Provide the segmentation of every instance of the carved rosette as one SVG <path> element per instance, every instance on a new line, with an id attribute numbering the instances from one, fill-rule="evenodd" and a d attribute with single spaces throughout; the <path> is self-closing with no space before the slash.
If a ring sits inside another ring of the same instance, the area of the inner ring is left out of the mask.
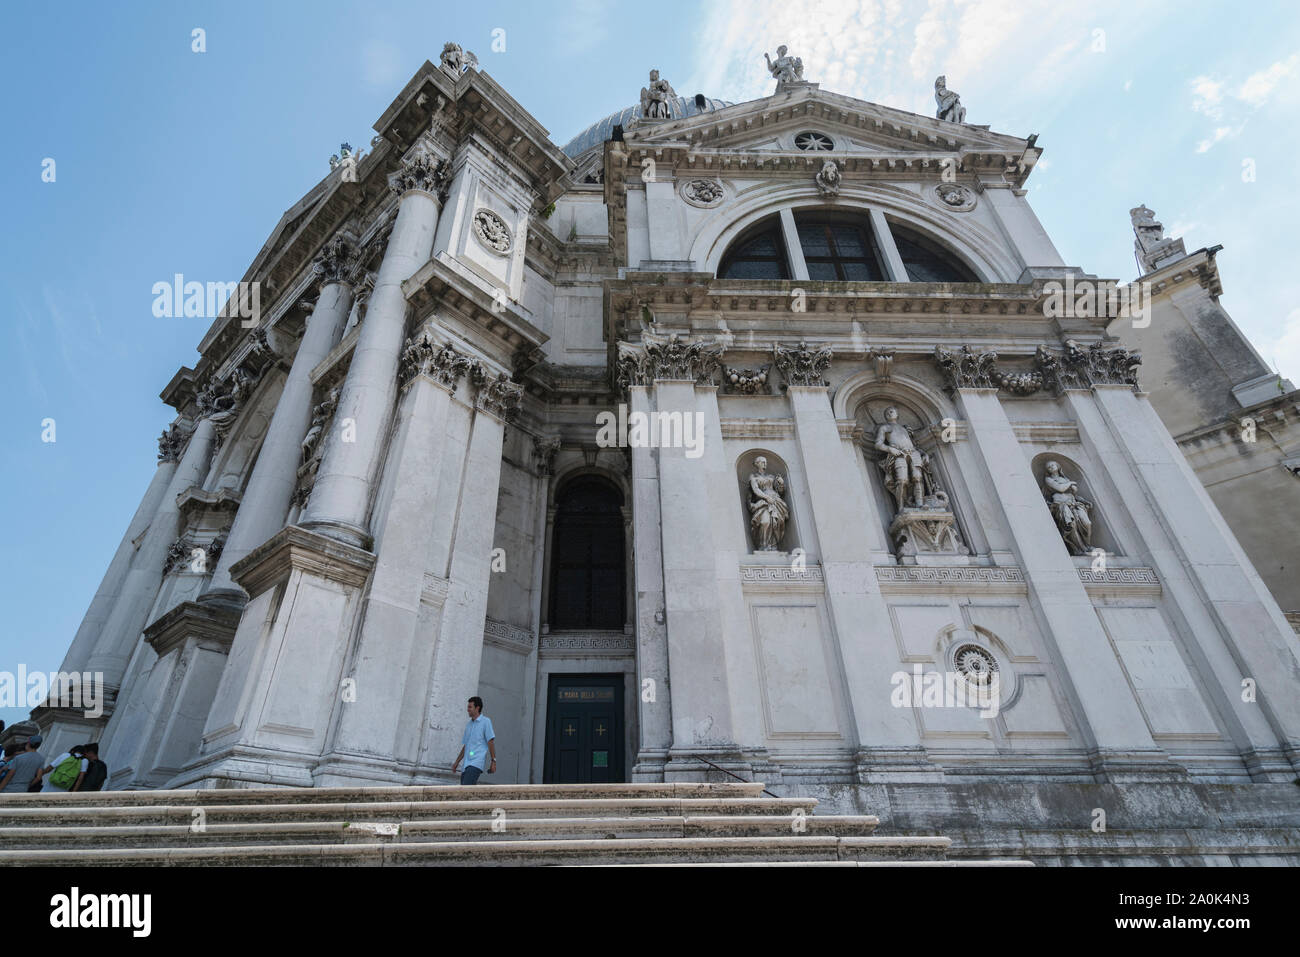
<path id="1" fill-rule="evenodd" d="M 162 432 L 158 440 L 159 449 L 158 454 L 158 463 L 178 463 L 190 438 L 191 432 L 174 423 Z"/>
<path id="2" fill-rule="evenodd" d="M 784 379 L 787 386 L 803 386 L 822 387 L 829 386 L 824 376 L 833 357 L 833 352 L 829 347 L 813 350 L 802 340 L 796 349 L 787 349 L 775 344 L 773 350 L 774 360 Z"/>
<path id="3" fill-rule="evenodd" d="M 407 339 L 401 358 L 400 378 L 405 388 L 416 376 L 425 376 L 454 391 L 459 380 L 476 366 L 472 359 L 457 352 L 451 345 L 436 343 L 426 335 L 417 340 Z"/>
<path id="4" fill-rule="evenodd" d="M 345 238 L 339 236 L 327 242 L 313 263 L 313 270 L 322 285 L 334 282 L 352 284 L 356 282 L 360 269 L 353 247 Z"/>
<path id="5" fill-rule="evenodd" d="M 398 170 L 389 175 L 388 182 L 390 189 L 400 196 L 411 190 L 420 190 L 436 196 L 440 202 L 445 201 L 446 193 L 450 183 L 450 164 L 445 160 L 440 159 L 437 155 L 427 144 L 422 142 L 411 150 Z"/>
<path id="6" fill-rule="evenodd" d="M 667 339 L 646 335 L 639 346 L 620 341 L 615 368 L 616 382 L 621 391 L 632 385 L 649 385 L 660 379 L 691 381 L 704 384 L 713 384 L 713 377 L 719 368 L 722 349 L 711 342 L 700 340 L 683 342 L 678 334 Z"/>
<path id="7" fill-rule="evenodd" d="M 477 397 L 477 405 L 479 409 L 504 421 L 510 421 L 516 416 L 523 393 L 523 387 L 511 381 L 506 373 L 500 373 L 494 378 L 488 378 L 486 382 L 480 386 Z"/>
<path id="8" fill-rule="evenodd" d="M 987 649 L 972 643 L 964 643 L 953 651 L 953 661 L 955 669 L 970 683 L 981 687 L 988 686 L 997 680 L 999 667 L 995 657 Z"/>
<path id="9" fill-rule="evenodd" d="M 996 388 L 1000 385 L 997 379 L 997 353 L 990 351 L 974 353 L 968 345 L 962 345 L 959 351 L 954 352 L 937 345 L 934 357 L 948 388 L 953 390 L 967 388 Z"/>
<path id="10" fill-rule="evenodd" d="M 691 205 L 702 208 L 711 208 L 720 204 L 725 195 L 725 189 L 719 181 L 711 179 L 693 179 L 685 182 L 681 189 L 681 197 Z"/>
<path id="11" fill-rule="evenodd" d="M 1059 393 L 1067 389 L 1087 389 L 1094 385 L 1114 384 L 1138 387 L 1137 370 L 1142 361 L 1140 353 L 1098 341 L 1085 349 L 1073 340 L 1067 340 L 1060 357 L 1041 345 L 1037 350 L 1036 361 L 1043 384 Z"/>
<path id="12" fill-rule="evenodd" d="M 728 393 L 745 395 L 766 394 L 769 375 L 770 365 L 766 364 L 761 366 L 756 370 L 724 367 L 722 381 L 724 389 Z"/>
<path id="13" fill-rule="evenodd" d="M 479 208 L 475 213 L 472 220 L 473 233 L 480 244 L 496 255 L 508 255 L 513 245 L 513 234 L 502 217 L 488 208 Z"/>

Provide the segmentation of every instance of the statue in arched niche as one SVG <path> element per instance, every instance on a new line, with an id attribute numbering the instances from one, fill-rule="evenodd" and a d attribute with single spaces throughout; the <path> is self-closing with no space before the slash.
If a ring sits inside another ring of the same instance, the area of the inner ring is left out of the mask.
<path id="1" fill-rule="evenodd" d="M 901 511 L 906 507 L 923 508 L 928 497 L 941 498 L 943 506 L 947 505 L 947 497 L 938 487 L 931 470 L 929 456 L 915 446 L 910 429 L 900 421 L 898 408 L 890 405 L 885 411 L 885 420 L 876 430 L 875 449 L 883 453 L 880 464 L 885 474 L 886 487 L 894 497 L 897 510 Z"/>
<path id="2" fill-rule="evenodd" d="M 1091 513 L 1092 505 L 1078 496 L 1078 483 L 1064 475 L 1056 461 L 1050 461 L 1046 463 L 1043 483 L 1044 493 L 1057 526 L 1068 549 L 1074 555 L 1089 555 L 1092 528 Z"/>
<path id="3" fill-rule="evenodd" d="M 789 507 L 783 497 L 786 485 L 784 476 L 767 472 L 767 458 L 760 455 L 754 459 L 754 470 L 749 477 L 749 486 L 752 497 L 748 504 L 751 517 L 750 521 L 755 549 L 759 551 L 774 551 L 779 550 L 789 516 Z"/>

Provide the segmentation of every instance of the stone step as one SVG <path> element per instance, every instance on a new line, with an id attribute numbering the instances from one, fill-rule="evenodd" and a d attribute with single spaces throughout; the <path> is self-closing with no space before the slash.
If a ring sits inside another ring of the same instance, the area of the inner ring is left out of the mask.
<path id="1" fill-rule="evenodd" d="M 815 835 L 870 836 L 879 820 L 869 816 L 811 816 L 797 820 L 788 816 L 734 815 L 726 816 L 535 818 L 503 818 L 504 830 L 494 831 L 499 819 L 487 817 L 393 823 L 356 823 L 341 821 L 211 824 L 196 832 L 187 824 L 152 826 L 102 826 L 0 827 L 0 849 L 25 850 L 153 848 L 268 844 L 369 843 L 466 840 L 489 841 L 624 839 L 647 837 L 722 837 Z"/>
<path id="2" fill-rule="evenodd" d="M 196 820 L 195 810 L 201 807 L 206 825 L 313 821 L 392 822 L 465 817 L 489 817 L 499 808 L 508 818 L 745 815 L 773 816 L 787 821 L 799 810 L 810 820 L 817 803 L 813 798 L 720 797 L 716 798 L 589 798 L 405 801 L 352 803 L 200 805 L 69 806 L 61 802 L 13 807 L 0 804 L 0 828 L 24 827 L 189 825 Z"/>
<path id="3" fill-rule="evenodd" d="M 112 791 L 76 793 L 0 794 L 0 809 L 49 806 L 72 807 L 180 805 L 242 805 L 460 801 L 493 801 L 527 799 L 594 799 L 711 798 L 762 797 L 766 786 L 761 782 L 738 782 L 730 783 L 686 783 L 510 785 L 482 784 L 470 787 L 456 785 L 373 787 L 274 788 Z"/>
<path id="4" fill-rule="evenodd" d="M 918 861 L 942 861 L 951 841 L 942 837 L 823 836 L 807 834 L 791 837 L 682 837 L 588 840 L 407 842 L 387 843 L 228 846 L 169 848 L 129 848 L 74 850 L 0 850 L 0 866 L 405 866 L 436 865 L 513 866 L 666 863 L 670 862 L 698 864 L 744 862 L 869 861 L 906 864 Z"/>

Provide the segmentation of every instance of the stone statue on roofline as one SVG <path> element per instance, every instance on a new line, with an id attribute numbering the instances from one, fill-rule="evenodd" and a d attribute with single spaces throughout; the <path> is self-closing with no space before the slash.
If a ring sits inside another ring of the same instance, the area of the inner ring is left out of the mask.
<path id="1" fill-rule="evenodd" d="M 671 119 L 671 105 L 676 96 L 675 92 L 668 81 L 661 79 L 658 70 L 651 70 L 649 76 L 649 86 L 642 88 L 640 97 L 641 113 L 642 117 L 648 119 Z"/>
<path id="2" fill-rule="evenodd" d="M 784 84 L 800 83 L 804 82 L 802 58 L 787 56 L 788 46 L 782 45 L 777 48 L 777 57 L 775 61 L 765 52 L 765 58 L 768 70 L 778 83 L 778 91 Z"/>
<path id="3" fill-rule="evenodd" d="M 938 119 L 961 124 L 965 124 L 966 110 L 961 104 L 959 94 L 946 88 L 946 76 L 941 75 L 936 78 L 935 85 L 935 96 L 938 107 L 936 114 Z"/>
<path id="4" fill-rule="evenodd" d="M 1186 254 L 1182 238 L 1166 238 L 1163 225 L 1154 219 L 1154 211 L 1144 205 L 1129 210 L 1135 237 L 1135 256 L 1139 270 L 1143 273 L 1153 271 L 1161 261 L 1176 258 Z"/>
<path id="5" fill-rule="evenodd" d="M 463 49 L 460 45 L 453 42 L 446 42 L 440 56 L 440 63 L 443 68 L 458 76 L 470 69 L 479 67 L 477 57 L 471 52 Z"/>

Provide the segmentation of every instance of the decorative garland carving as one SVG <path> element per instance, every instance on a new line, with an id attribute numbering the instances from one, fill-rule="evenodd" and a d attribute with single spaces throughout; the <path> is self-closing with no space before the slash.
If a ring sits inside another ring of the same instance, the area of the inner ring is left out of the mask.
<path id="1" fill-rule="evenodd" d="M 767 393 L 768 374 L 771 366 L 765 363 L 756 370 L 724 367 L 722 381 L 724 389 L 727 393 L 750 395 Z"/>

